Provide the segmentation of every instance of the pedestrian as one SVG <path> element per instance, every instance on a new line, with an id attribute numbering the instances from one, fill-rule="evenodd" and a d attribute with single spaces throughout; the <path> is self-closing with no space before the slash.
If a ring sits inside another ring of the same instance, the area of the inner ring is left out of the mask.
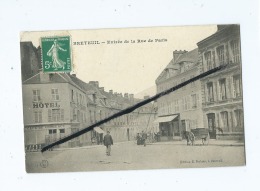
<path id="1" fill-rule="evenodd" d="M 142 133 L 142 137 L 143 145 L 146 146 L 146 143 L 147 135 L 143 130 Z"/>
<path id="2" fill-rule="evenodd" d="M 104 143 L 105 147 L 106 145 L 106 152 L 107 156 L 110 156 L 111 150 L 111 145 L 113 145 L 113 141 L 112 136 L 111 136 L 109 131 L 107 131 L 107 133 L 104 137 L 104 141 L 103 139 Z"/>
<path id="3" fill-rule="evenodd" d="M 140 135 L 141 134 L 137 133 L 137 145 L 141 145 L 142 144 L 142 140 Z"/>

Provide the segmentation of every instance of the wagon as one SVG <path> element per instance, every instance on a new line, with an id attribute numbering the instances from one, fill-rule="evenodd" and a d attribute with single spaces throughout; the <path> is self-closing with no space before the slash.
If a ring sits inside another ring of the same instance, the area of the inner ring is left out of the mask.
<path id="1" fill-rule="evenodd" d="M 195 129 L 191 129 L 191 131 L 194 135 L 195 136 L 195 140 L 200 140 L 200 139 L 202 140 L 202 144 L 204 145 L 208 145 L 209 141 L 209 130 L 206 128 L 197 128 Z"/>

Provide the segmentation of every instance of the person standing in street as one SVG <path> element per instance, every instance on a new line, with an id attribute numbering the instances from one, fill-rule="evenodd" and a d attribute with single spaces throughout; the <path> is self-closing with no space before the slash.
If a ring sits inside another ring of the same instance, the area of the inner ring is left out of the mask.
<path id="1" fill-rule="evenodd" d="M 103 139 L 104 143 L 105 147 L 106 145 L 106 152 L 107 156 L 110 156 L 111 150 L 111 145 L 113 145 L 113 141 L 112 136 L 111 136 L 109 131 L 107 131 L 107 133 L 104 137 L 104 141 Z"/>
<path id="2" fill-rule="evenodd" d="M 142 137 L 143 145 L 146 146 L 146 143 L 147 135 L 143 130 L 142 133 Z"/>

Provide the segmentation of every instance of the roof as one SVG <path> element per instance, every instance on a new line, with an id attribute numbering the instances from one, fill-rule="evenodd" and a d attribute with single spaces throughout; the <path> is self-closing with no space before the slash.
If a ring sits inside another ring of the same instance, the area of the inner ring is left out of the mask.
<path id="1" fill-rule="evenodd" d="M 83 91 L 82 88 L 72 81 L 70 77 L 69 77 L 67 73 L 46 73 L 40 72 L 30 78 L 24 81 L 23 84 L 41 84 L 58 83 L 69 83 L 74 86 Z M 45 81 L 41 80 L 41 75 L 46 75 L 44 76 L 51 75 L 52 75 L 51 79 Z"/>
<path id="2" fill-rule="evenodd" d="M 196 49 L 194 49 L 190 51 L 185 53 L 180 56 L 175 60 L 173 59 L 175 58 L 173 58 L 161 73 L 157 78 L 156 81 L 160 80 L 158 79 L 163 79 L 165 77 L 166 79 L 166 76 L 164 75 L 166 71 L 166 69 L 171 69 L 179 71 L 180 69 L 180 68 L 179 64 L 183 62 L 191 62 L 195 64 L 198 63 L 199 60 L 198 49 L 197 47 Z"/>
<path id="3" fill-rule="evenodd" d="M 195 49 L 190 51 L 183 54 L 177 58 L 177 60 L 172 59 L 168 65 L 167 64 L 166 69 L 169 68 L 179 69 L 179 67 L 180 66 L 176 65 L 182 62 L 190 62 L 197 63 L 199 59 L 198 52 L 198 48 Z"/>

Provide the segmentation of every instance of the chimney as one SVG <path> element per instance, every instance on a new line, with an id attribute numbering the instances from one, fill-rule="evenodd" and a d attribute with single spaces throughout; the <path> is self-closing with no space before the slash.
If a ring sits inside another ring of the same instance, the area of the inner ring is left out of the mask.
<path id="1" fill-rule="evenodd" d="M 99 87 L 100 92 L 101 91 L 104 91 L 104 87 Z"/>
<path id="2" fill-rule="evenodd" d="M 55 74 L 49 73 L 43 73 L 43 71 L 41 70 L 39 70 L 40 77 L 40 81 L 43 82 L 49 82 L 53 76 Z"/>
<path id="3" fill-rule="evenodd" d="M 174 62 L 183 54 L 187 52 L 186 50 L 182 50 L 184 51 L 180 50 L 178 51 L 176 50 L 174 51 L 173 52 L 173 56 Z"/>
<path id="4" fill-rule="evenodd" d="M 218 31 L 223 29 L 229 25 L 217 25 L 217 29 Z"/>
<path id="5" fill-rule="evenodd" d="M 113 90 L 109 90 L 109 93 L 112 94 L 113 94 Z"/>
<path id="6" fill-rule="evenodd" d="M 114 92 L 114 95 L 117 96 L 119 94 L 116 92 Z"/>
<path id="7" fill-rule="evenodd" d="M 76 77 L 76 74 L 72 74 L 73 77 Z"/>
<path id="8" fill-rule="evenodd" d="M 96 87 L 98 88 L 99 86 L 99 82 L 97 81 L 89 81 L 89 84 L 91 84 Z"/>
<path id="9" fill-rule="evenodd" d="M 122 97 L 123 97 L 122 93 L 119 93 L 119 96 Z"/>
<path id="10" fill-rule="evenodd" d="M 129 94 L 129 98 L 132 102 L 134 99 L 134 94 Z"/>
<path id="11" fill-rule="evenodd" d="M 128 98 L 128 93 L 125 93 L 124 96 L 126 98 Z"/>

